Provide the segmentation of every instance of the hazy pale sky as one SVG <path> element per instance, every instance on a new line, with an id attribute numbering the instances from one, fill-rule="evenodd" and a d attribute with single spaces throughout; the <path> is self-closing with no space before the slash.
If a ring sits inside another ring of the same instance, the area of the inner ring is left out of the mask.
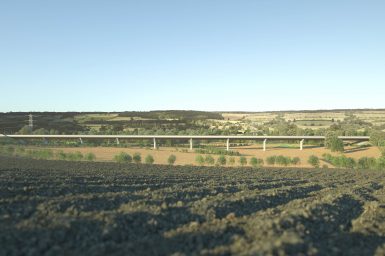
<path id="1" fill-rule="evenodd" d="M 156 0 L 152 1 L 106 0 L 2 0 L 0 7 L 0 111 L 114 111 L 174 109 L 253 111 L 346 108 L 385 108 L 385 0 L 321 0 L 317 1 L 301 0 Z"/>

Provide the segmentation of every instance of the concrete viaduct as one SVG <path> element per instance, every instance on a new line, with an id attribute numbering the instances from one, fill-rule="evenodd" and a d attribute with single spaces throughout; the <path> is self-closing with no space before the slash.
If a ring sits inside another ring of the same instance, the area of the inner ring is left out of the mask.
<path id="1" fill-rule="evenodd" d="M 157 147 L 157 140 L 164 139 L 171 139 L 188 140 L 190 144 L 190 150 L 194 149 L 193 148 L 193 140 L 226 140 L 226 149 L 229 150 L 230 148 L 230 140 L 250 140 L 263 141 L 263 150 L 266 151 L 267 141 L 270 140 L 276 141 L 281 140 L 287 140 L 298 141 L 300 142 L 299 146 L 300 150 L 303 150 L 303 144 L 305 140 L 324 140 L 326 136 L 260 136 L 228 135 L 10 135 L 0 134 L 0 138 L 27 139 L 78 139 L 82 144 L 84 139 L 112 139 L 116 140 L 116 143 L 119 144 L 119 139 L 151 139 L 153 142 L 153 146 L 155 150 Z M 370 136 L 339 136 L 340 139 L 344 141 L 352 141 L 356 142 L 365 141 L 369 141 Z"/>

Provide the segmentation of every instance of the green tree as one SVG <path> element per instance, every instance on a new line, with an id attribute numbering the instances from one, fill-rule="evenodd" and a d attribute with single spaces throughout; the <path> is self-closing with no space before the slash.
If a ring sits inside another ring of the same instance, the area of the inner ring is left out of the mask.
<path id="1" fill-rule="evenodd" d="M 56 153 L 56 157 L 60 160 L 66 160 L 67 158 L 67 154 L 62 151 L 60 151 Z"/>
<path id="2" fill-rule="evenodd" d="M 291 164 L 296 165 L 300 164 L 300 162 L 301 162 L 299 157 L 295 157 L 291 159 Z"/>
<path id="3" fill-rule="evenodd" d="M 263 165 L 264 162 L 263 159 L 255 158 L 257 157 L 252 157 L 249 162 L 250 162 L 251 166 L 255 167 L 259 167 Z"/>
<path id="4" fill-rule="evenodd" d="M 217 164 L 222 166 L 225 165 L 226 165 L 227 160 L 225 156 L 224 155 L 220 155 L 217 160 Z"/>
<path id="5" fill-rule="evenodd" d="M 381 157 L 377 159 L 377 168 L 381 170 L 385 170 L 385 157 Z"/>
<path id="6" fill-rule="evenodd" d="M 376 159 L 372 157 L 362 157 L 358 160 L 357 165 L 357 167 L 360 169 L 375 169 L 376 167 Z"/>
<path id="7" fill-rule="evenodd" d="M 176 156 L 172 154 L 172 155 L 169 156 L 167 162 L 168 160 L 168 164 L 170 165 L 174 165 L 174 164 L 176 160 Z"/>
<path id="8" fill-rule="evenodd" d="M 134 152 L 133 159 L 134 163 L 138 164 L 141 163 L 141 154 L 136 152 L 135 154 Z"/>
<path id="9" fill-rule="evenodd" d="M 319 167 L 320 162 L 318 157 L 314 155 L 311 155 L 308 160 L 308 163 L 314 167 L 317 168 Z"/>
<path id="10" fill-rule="evenodd" d="M 377 130 L 372 130 L 370 133 L 370 140 L 369 140 L 372 145 L 378 147 L 385 146 L 384 142 L 385 140 L 385 132 Z"/>
<path id="11" fill-rule="evenodd" d="M 153 164 L 154 163 L 154 159 L 152 155 L 150 154 L 148 154 L 145 158 L 145 163 L 148 164 Z"/>
<path id="12" fill-rule="evenodd" d="M 352 157 L 347 157 L 344 162 L 344 167 L 347 168 L 351 169 L 355 168 L 357 164 L 356 163 L 355 159 L 351 158 Z"/>
<path id="13" fill-rule="evenodd" d="M 49 134 L 49 131 L 43 128 L 40 128 L 38 129 L 34 131 L 33 130 L 33 134 L 38 135 L 42 135 Z"/>
<path id="14" fill-rule="evenodd" d="M 23 126 L 17 133 L 18 134 L 25 135 L 32 134 L 32 129 L 27 125 Z"/>
<path id="15" fill-rule="evenodd" d="M 376 130 L 372 130 L 370 134 L 370 143 L 374 146 L 378 147 L 381 152 L 382 156 L 385 157 L 385 132 Z"/>
<path id="16" fill-rule="evenodd" d="M 233 157 L 229 157 L 229 162 L 228 160 L 229 164 L 230 165 L 234 165 L 235 163 L 235 158 Z"/>
<path id="17" fill-rule="evenodd" d="M 286 166 L 290 164 L 291 160 L 287 157 L 280 155 L 276 157 L 275 162 L 275 163 L 279 165 Z"/>
<path id="18" fill-rule="evenodd" d="M 205 162 L 205 160 L 203 156 L 201 155 L 197 155 L 195 158 L 196 163 L 200 165 L 203 165 Z"/>
<path id="19" fill-rule="evenodd" d="M 275 165 L 276 162 L 276 158 L 278 157 L 274 156 L 270 156 L 266 158 L 267 163 L 270 165 Z"/>
<path id="20" fill-rule="evenodd" d="M 96 158 L 95 154 L 91 152 L 90 152 L 86 154 L 85 154 L 84 158 L 86 159 L 84 160 L 90 161 L 94 161 Z"/>
<path id="21" fill-rule="evenodd" d="M 205 159 L 204 160 L 205 163 L 211 165 L 213 165 L 215 161 L 213 157 L 210 155 L 206 155 Z"/>
<path id="22" fill-rule="evenodd" d="M 247 165 L 247 158 L 243 156 L 242 155 L 239 159 L 239 162 L 241 166 L 243 166 Z"/>
<path id="23" fill-rule="evenodd" d="M 132 161 L 132 156 L 125 152 L 120 152 L 119 154 L 114 156 L 114 160 L 119 163 L 131 163 Z"/>
<path id="24" fill-rule="evenodd" d="M 79 161 L 83 159 L 83 156 L 81 152 L 77 151 L 78 152 L 73 152 L 75 153 L 71 152 L 67 153 L 67 155 L 66 159 L 70 161 Z"/>
<path id="25" fill-rule="evenodd" d="M 333 152 L 344 152 L 344 145 L 342 140 L 338 138 L 338 136 L 337 134 L 333 132 L 330 132 L 326 134 L 325 139 L 325 147 L 329 149 Z"/>

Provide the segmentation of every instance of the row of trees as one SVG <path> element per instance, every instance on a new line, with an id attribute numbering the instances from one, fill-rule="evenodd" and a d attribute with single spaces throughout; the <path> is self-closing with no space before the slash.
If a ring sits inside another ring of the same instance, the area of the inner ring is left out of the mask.
<path id="1" fill-rule="evenodd" d="M 233 157 L 229 157 L 227 160 L 226 156 L 222 155 L 219 156 L 215 162 L 215 159 L 210 155 L 203 156 L 201 155 L 197 155 L 195 159 L 196 163 L 199 165 L 205 165 L 203 164 L 212 165 L 223 166 L 228 164 L 229 165 L 235 165 L 236 161 L 237 160 Z M 259 167 L 263 165 L 264 163 L 263 159 L 253 157 L 249 159 L 249 164 L 254 167 Z M 247 158 L 243 156 L 239 157 L 238 162 L 241 166 L 243 166 L 247 165 Z"/>
<path id="2" fill-rule="evenodd" d="M 138 164 L 142 163 L 142 158 L 140 153 L 134 153 L 133 156 L 125 152 L 122 152 L 117 155 L 114 156 L 114 160 L 119 163 L 133 163 L 131 162 Z M 144 163 L 147 164 L 154 164 L 155 160 L 153 156 L 150 154 L 148 154 L 144 159 Z M 172 154 L 167 159 L 168 164 L 173 165 L 176 161 L 176 156 Z"/>

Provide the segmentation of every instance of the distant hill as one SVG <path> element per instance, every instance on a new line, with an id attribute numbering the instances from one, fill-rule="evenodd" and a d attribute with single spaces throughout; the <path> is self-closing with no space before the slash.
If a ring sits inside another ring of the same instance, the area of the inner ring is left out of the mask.
<path id="1" fill-rule="evenodd" d="M 143 111 L 105 112 L 14 112 L 0 113 L 0 133 L 13 134 L 28 124 L 28 115 L 32 113 L 34 122 L 34 132 L 57 134 L 97 133 L 110 134 L 118 133 L 133 134 L 153 133 L 158 134 L 234 134 L 244 133 L 256 134 L 273 132 L 278 129 L 277 125 L 283 120 L 286 126 L 294 125 L 298 128 L 315 130 L 324 129 L 334 126 L 334 129 L 344 129 L 348 127 L 356 131 L 372 127 L 383 130 L 385 129 L 385 109 L 338 109 L 334 110 L 314 110 L 292 111 L 246 112 L 235 111 L 231 112 L 212 112 L 188 110 L 165 110 Z"/>
<path id="2" fill-rule="evenodd" d="M 118 112 L 14 112 L 0 113 L 0 133 L 12 134 L 20 130 L 23 126 L 28 125 L 28 115 L 32 113 L 34 122 L 34 130 L 39 129 L 54 130 L 60 133 L 75 133 L 88 131 L 93 128 L 98 130 L 104 127 L 107 127 L 116 130 L 121 130 L 125 128 L 144 128 L 163 127 L 170 128 L 180 126 L 185 126 L 194 127 L 193 121 L 212 119 L 220 120 L 224 119 L 220 113 L 199 111 L 169 110 L 163 111 L 159 110 L 155 111 L 140 112 L 136 111 Z"/>

